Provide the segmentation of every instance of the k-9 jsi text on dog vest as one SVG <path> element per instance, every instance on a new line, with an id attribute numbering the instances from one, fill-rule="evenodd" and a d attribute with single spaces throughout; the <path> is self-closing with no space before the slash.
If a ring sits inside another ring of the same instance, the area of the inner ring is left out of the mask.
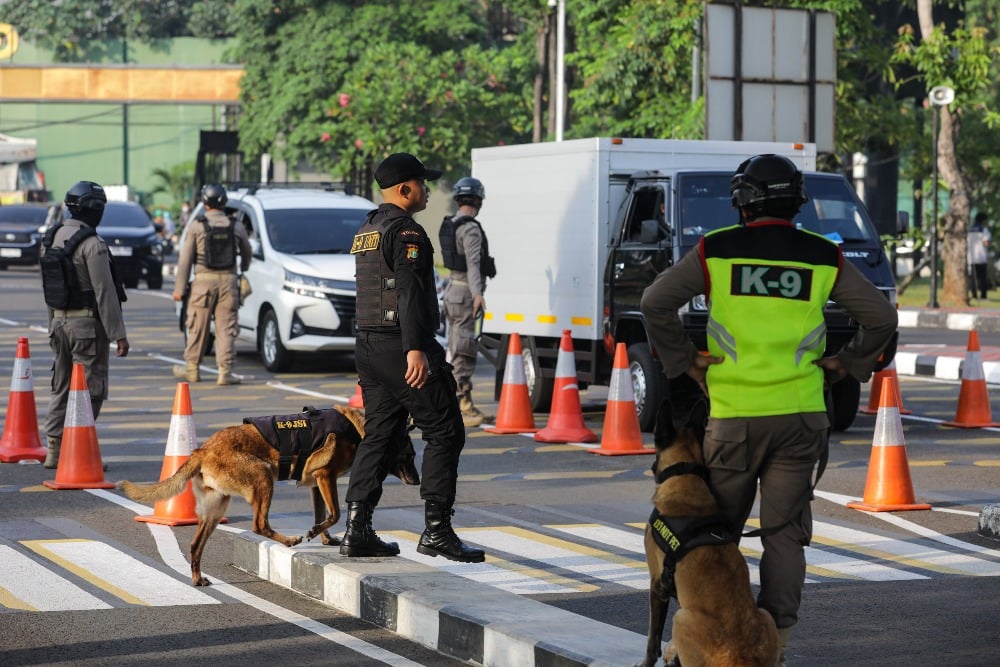
<path id="1" fill-rule="evenodd" d="M 253 425 L 267 442 L 279 451 L 279 463 L 278 480 L 292 479 L 297 481 L 301 479 L 304 467 L 309 455 L 324 444 L 328 435 L 332 433 L 348 433 L 355 429 L 354 425 L 335 409 L 318 409 L 306 407 L 302 412 L 278 416 L 247 417 L 243 419 L 243 423 Z"/>

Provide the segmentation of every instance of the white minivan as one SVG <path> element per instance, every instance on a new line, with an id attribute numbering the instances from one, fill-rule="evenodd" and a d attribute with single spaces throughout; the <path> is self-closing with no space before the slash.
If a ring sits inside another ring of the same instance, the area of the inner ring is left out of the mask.
<path id="1" fill-rule="evenodd" d="M 274 372 L 288 371 L 297 352 L 353 351 L 355 343 L 355 317 L 356 297 L 355 262 L 350 252 L 354 236 L 369 211 L 377 207 L 370 200 L 330 187 L 259 185 L 227 190 L 226 212 L 247 229 L 253 253 L 253 260 L 247 273 L 253 291 L 239 309 L 240 340 L 254 343 L 266 368 Z M 204 211 L 200 203 L 193 212 L 188 225 L 199 224 L 194 219 Z"/>

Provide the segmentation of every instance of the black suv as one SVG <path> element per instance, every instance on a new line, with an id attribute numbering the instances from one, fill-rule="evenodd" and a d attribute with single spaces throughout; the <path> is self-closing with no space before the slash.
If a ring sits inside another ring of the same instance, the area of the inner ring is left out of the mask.
<path id="1" fill-rule="evenodd" d="M 158 290 L 163 286 L 163 246 L 150 217 L 144 208 L 135 202 L 108 201 L 101 222 L 97 229 L 98 234 L 104 239 L 114 260 L 118 275 L 126 288 L 137 288 L 141 278 L 145 281 L 149 289 Z"/>
<path id="2" fill-rule="evenodd" d="M 46 204 L 10 204 L 0 206 L 0 270 L 6 270 L 9 265 L 38 265 L 42 233 L 40 229 L 52 221 L 58 214 L 58 206 Z"/>

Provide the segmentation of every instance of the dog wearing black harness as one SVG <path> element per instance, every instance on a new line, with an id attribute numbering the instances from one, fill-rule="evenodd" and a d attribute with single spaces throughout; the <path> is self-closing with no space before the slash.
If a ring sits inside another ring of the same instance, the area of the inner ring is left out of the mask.
<path id="1" fill-rule="evenodd" d="M 339 545 L 339 539 L 330 536 L 326 530 L 338 522 L 341 515 L 336 482 L 339 477 L 349 471 L 364 433 L 364 417 L 361 411 L 340 405 L 327 409 L 304 408 L 299 414 L 246 418 L 243 424 L 222 429 L 209 437 L 171 477 L 154 484 L 137 484 L 127 481 L 120 482 L 119 487 L 129 498 L 143 502 L 166 500 L 185 491 L 189 479 L 196 502 L 199 523 L 190 548 L 192 583 L 196 586 L 208 586 L 211 582 L 201 574 L 200 563 L 205 544 L 227 510 L 232 494 L 244 498 L 253 508 L 253 532 L 288 546 L 298 545 L 303 538 L 285 536 L 270 527 L 268 516 L 276 479 L 296 479 L 299 486 L 311 488 L 315 523 L 305 536 L 308 540 L 320 535 L 323 545 Z M 407 432 L 402 429 L 382 465 L 382 475 L 395 474 L 406 484 L 419 485 L 420 479 L 414 463 L 415 451 Z"/>
<path id="2" fill-rule="evenodd" d="M 650 575 L 649 622 L 645 660 L 636 667 L 655 667 L 661 654 L 661 644 L 671 596 L 680 603 L 672 623 L 671 644 L 662 652 L 670 665 L 731 667 L 775 665 L 778 655 L 778 636 L 772 616 L 757 607 L 751 590 L 748 566 L 738 547 L 739 533 L 721 516 L 701 450 L 709 411 L 705 399 L 694 400 L 689 410 L 675 414 L 669 398 L 659 408 L 654 435 L 656 454 L 653 471 L 657 485 L 643 543 Z"/>

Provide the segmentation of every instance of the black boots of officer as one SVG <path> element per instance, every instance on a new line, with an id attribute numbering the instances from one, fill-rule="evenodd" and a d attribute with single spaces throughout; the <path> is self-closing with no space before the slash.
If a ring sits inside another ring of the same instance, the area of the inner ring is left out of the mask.
<path id="1" fill-rule="evenodd" d="M 395 556 L 399 554 L 398 544 L 383 542 L 377 535 L 372 526 L 374 503 L 356 501 L 348 503 L 348 511 L 346 523 L 346 531 L 339 548 L 340 554 L 349 557 L 382 557 Z"/>
<path id="2" fill-rule="evenodd" d="M 451 517 L 454 513 L 452 505 L 428 501 L 425 504 L 425 530 L 421 536 L 417 548 L 419 553 L 435 557 L 439 555 L 453 561 L 478 563 L 485 561 L 485 553 L 482 549 L 471 548 L 465 545 L 455 533 L 451 524 Z"/>

